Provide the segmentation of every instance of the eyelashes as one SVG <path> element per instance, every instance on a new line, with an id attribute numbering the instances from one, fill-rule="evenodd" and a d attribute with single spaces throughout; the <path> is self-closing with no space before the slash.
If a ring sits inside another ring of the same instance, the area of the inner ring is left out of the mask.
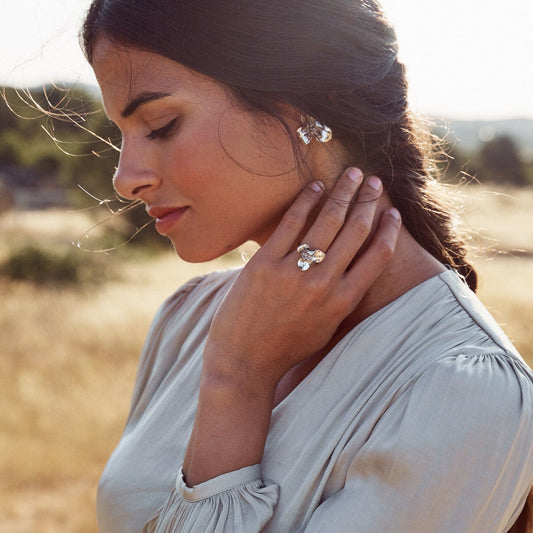
<path id="1" fill-rule="evenodd" d="M 173 133 L 176 128 L 178 124 L 178 116 L 162 127 L 154 130 L 149 133 L 146 137 L 150 140 L 162 140 L 167 138 Z"/>

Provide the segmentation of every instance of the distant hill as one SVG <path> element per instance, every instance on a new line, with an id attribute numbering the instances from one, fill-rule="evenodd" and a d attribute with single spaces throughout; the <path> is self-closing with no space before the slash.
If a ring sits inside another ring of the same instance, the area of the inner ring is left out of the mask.
<path id="1" fill-rule="evenodd" d="M 456 146 L 462 151 L 467 152 L 471 152 L 476 150 L 481 142 L 490 140 L 496 136 L 501 135 L 507 135 L 513 138 L 525 159 L 533 162 L 533 120 L 529 119 L 513 119 L 509 120 L 483 121 L 453 121 L 435 120 L 436 126 L 434 131 L 440 136 L 444 136 L 447 132 L 450 139 L 456 141 Z"/>

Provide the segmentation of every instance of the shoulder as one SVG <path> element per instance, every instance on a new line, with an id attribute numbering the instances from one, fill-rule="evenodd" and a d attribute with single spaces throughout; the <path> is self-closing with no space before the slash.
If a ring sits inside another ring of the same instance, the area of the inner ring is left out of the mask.
<path id="1" fill-rule="evenodd" d="M 462 310 L 480 329 L 484 331 L 494 344 L 498 346 L 505 352 L 520 358 L 519 354 L 499 325 L 494 318 L 472 290 L 468 286 L 462 277 L 454 271 L 451 270 L 440 276 L 440 280 L 447 288 L 453 296 L 456 303 Z"/>
<path id="2" fill-rule="evenodd" d="M 183 285 L 162 303 L 154 317 L 146 338 L 141 359 L 141 367 L 144 361 L 163 357 L 164 353 L 171 359 L 175 358 L 180 346 L 194 329 L 198 335 L 207 335 L 210 321 L 225 295 L 237 277 L 241 269 L 232 269 L 210 273 L 206 275 L 193 278 Z"/>
<path id="3" fill-rule="evenodd" d="M 171 315 L 177 311 L 189 305 L 214 298 L 217 294 L 226 292 L 231 286 L 242 269 L 238 268 L 213 272 L 208 274 L 192 278 L 180 287 L 162 303 L 155 315 L 153 323 L 156 324 L 166 320 Z"/>
<path id="4" fill-rule="evenodd" d="M 464 374 L 458 371 L 466 366 L 474 366 L 481 372 L 493 362 L 504 361 L 511 365 L 527 368 L 526 364 L 494 318 L 461 278 L 454 271 L 449 270 L 425 282 L 400 298 L 391 305 L 381 322 L 381 330 L 393 323 L 395 338 L 401 340 L 402 345 L 413 351 L 415 374 L 421 374 L 426 367 L 430 367 L 435 364 L 442 364 L 446 368 L 454 368 L 459 372 L 456 377 L 475 376 L 472 367 Z"/>
<path id="5" fill-rule="evenodd" d="M 458 450 L 457 446 L 472 446 L 486 444 L 492 439 L 504 448 L 513 446 L 513 438 L 519 438 L 527 455 L 533 452 L 533 374 L 494 319 L 475 295 L 454 271 L 447 271 L 419 287 L 408 296 L 412 312 L 397 321 L 404 327 L 397 335 L 407 347 L 406 368 L 392 402 L 390 415 L 396 422 L 404 438 L 418 440 L 422 438 L 432 440 L 436 448 L 446 447 Z M 395 318 L 400 310 L 405 311 L 405 302 L 399 301 L 389 314 Z"/>
<path id="6" fill-rule="evenodd" d="M 374 429 L 372 437 L 365 446 L 371 455 L 384 453 L 395 464 L 405 465 L 411 471 L 421 468 L 430 471 L 439 479 L 450 475 L 452 479 L 462 479 L 461 469 L 473 469 L 475 464 L 484 472 L 495 476 L 504 470 L 515 481 L 520 478 L 524 484 L 530 486 L 533 475 L 533 375 L 526 365 L 511 356 L 487 353 L 474 355 L 457 355 L 443 358 L 429 365 L 400 392 L 384 412 Z"/>
<path id="7" fill-rule="evenodd" d="M 512 354 L 502 353 L 496 346 L 494 353 L 459 354 L 443 358 L 426 367 L 412 385 L 412 394 L 416 398 L 435 396 L 435 403 L 446 404 L 448 409 L 455 405 L 459 416 L 464 416 L 465 410 L 479 414 L 490 411 L 495 415 L 499 412 L 503 415 L 506 410 L 525 410 L 529 416 L 533 415 L 533 376 L 531 370 L 519 359 Z"/>
<path id="8" fill-rule="evenodd" d="M 396 301 L 359 331 L 362 347 L 369 350 L 376 346 L 371 359 L 365 360 L 369 368 L 374 363 L 378 380 L 386 385 L 382 396 L 386 401 L 373 430 L 374 442 L 394 443 L 393 449 L 411 451 L 416 456 L 428 450 L 439 451 L 435 454 L 463 453 L 464 449 L 478 448 L 481 454 L 507 449 L 520 448 L 522 452 L 514 457 L 530 457 L 533 452 L 533 374 L 497 324 L 477 298 L 452 270 L 423 284 Z M 398 440 L 406 447 L 398 447 Z"/>
<path id="9" fill-rule="evenodd" d="M 145 340 L 139 363 L 132 403 L 132 411 L 141 401 L 142 396 L 148 399 L 178 359 L 182 361 L 200 357 L 202 353 L 195 348 L 201 345 L 208 332 L 210 321 L 220 302 L 238 275 L 240 270 L 233 269 L 196 277 L 184 284 L 164 301 L 156 313 Z"/>
<path id="10" fill-rule="evenodd" d="M 524 467 L 533 455 L 533 374 L 525 364 L 511 355 L 486 353 L 473 355 L 456 355 L 440 359 L 427 367 L 403 392 L 395 409 L 401 441 L 417 449 L 433 450 L 437 456 L 464 454 L 467 448 L 488 461 L 494 461 L 494 454 L 509 454 Z"/>

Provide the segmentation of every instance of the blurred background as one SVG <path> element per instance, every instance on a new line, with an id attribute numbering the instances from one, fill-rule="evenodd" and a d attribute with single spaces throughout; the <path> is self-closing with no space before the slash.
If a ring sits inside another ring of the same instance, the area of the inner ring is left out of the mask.
<path id="1" fill-rule="evenodd" d="M 209 264 L 191 265 L 181 262 L 147 222 L 143 209 L 129 210 L 113 199 L 111 180 L 118 153 L 111 144 L 119 138 L 103 114 L 95 80 L 77 45 L 77 31 L 90 0 L 19 0 L 0 7 L 0 83 L 4 97 L 0 102 L 0 428 L 0 532 L 96 532 L 95 493 L 100 472 L 119 438 L 127 413 L 139 353 L 152 316 L 162 300 L 191 276 L 243 263 L 238 251 Z M 533 69 L 531 65 L 533 4 L 530 0 L 515 0 L 512 4 L 489 0 L 449 0 L 442 2 L 411 0 L 382 0 L 398 30 L 402 57 L 408 68 L 412 106 L 431 121 L 433 132 L 442 138 L 450 156 L 441 162 L 447 183 L 458 186 L 456 200 L 473 246 L 473 259 L 481 276 L 479 295 L 531 365 L 533 361 L 533 294 L 528 292 L 533 278 Z"/>

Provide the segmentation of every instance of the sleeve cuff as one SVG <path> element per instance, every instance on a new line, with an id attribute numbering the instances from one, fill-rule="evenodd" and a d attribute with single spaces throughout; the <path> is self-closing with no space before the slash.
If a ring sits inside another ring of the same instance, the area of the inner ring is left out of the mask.
<path id="1" fill-rule="evenodd" d="M 230 472 L 225 473 L 192 487 L 186 486 L 183 475 L 182 467 L 179 468 L 176 484 L 176 489 L 183 499 L 190 501 L 196 501 L 208 498 L 220 493 L 225 492 L 238 487 L 242 487 L 248 485 L 257 485 L 256 489 L 262 486 L 260 467 L 259 463 Z"/>

